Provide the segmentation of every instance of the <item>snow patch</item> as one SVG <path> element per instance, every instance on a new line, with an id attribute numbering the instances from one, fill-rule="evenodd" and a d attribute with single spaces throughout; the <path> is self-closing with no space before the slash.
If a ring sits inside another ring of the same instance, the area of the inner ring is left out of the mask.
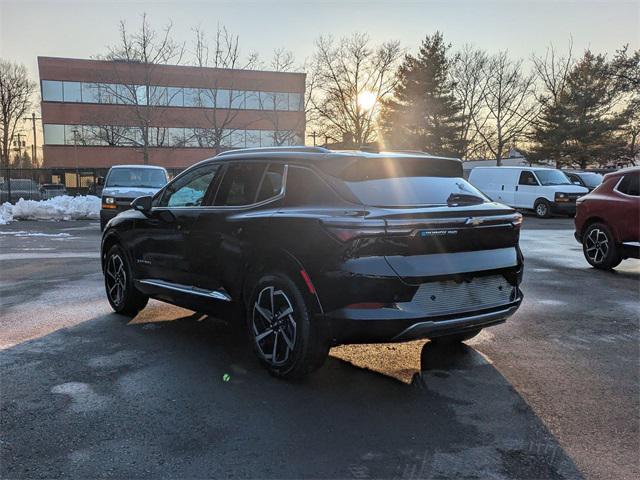
<path id="1" fill-rule="evenodd" d="M 67 220 L 90 219 L 98 219 L 101 205 L 100 198 L 95 196 L 81 196 L 73 197 L 64 195 L 47 200 L 37 201 L 20 199 L 15 205 L 6 202 L 0 206 L 0 225 L 5 225 L 14 220 Z"/>

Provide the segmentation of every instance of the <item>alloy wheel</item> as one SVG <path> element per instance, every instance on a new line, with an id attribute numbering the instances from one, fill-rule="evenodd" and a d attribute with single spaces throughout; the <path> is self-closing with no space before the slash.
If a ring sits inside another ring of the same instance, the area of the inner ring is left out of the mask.
<path id="1" fill-rule="evenodd" d="M 124 297 L 126 286 L 126 280 L 127 280 L 124 262 L 120 255 L 114 254 L 108 260 L 106 271 L 106 278 L 107 292 L 112 302 L 116 305 L 120 305 Z"/>
<path id="2" fill-rule="evenodd" d="M 609 251 L 609 241 L 606 233 L 598 228 L 593 228 L 588 234 L 585 239 L 585 252 L 588 258 L 595 263 L 601 263 L 606 257 Z"/>
<path id="3" fill-rule="evenodd" d="M 266 361 L 275 366 L 283 365 L 288 359 L 295 346 L 296 338 L 296 322 L 293 315 L 294 311 L 291 301 L 283 291 L 273 286 L 269 286 L 262 289 L 258 295 L 253 307 L 252 328 L 255 342 L 260 354 Z"/>

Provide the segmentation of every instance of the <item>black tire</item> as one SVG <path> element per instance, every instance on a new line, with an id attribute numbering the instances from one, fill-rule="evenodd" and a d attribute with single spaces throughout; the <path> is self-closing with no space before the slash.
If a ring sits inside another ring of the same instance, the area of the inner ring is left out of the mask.
<path id="1" fill-rule="evenodd" d="M 261 362 L 273 376 L 288 379 L 299 379 L 319 368 L 324 362 L 329 352 L 329 344 L 321 328 L 312 321 L 310 310 L 298 285 L 285 274 L 276 272 L 260 276 L 247 299 L 246 308 L 246 316 L 247 328 L 253 348 Z M 290 310 L 290 314 L 281 316 Z"/>
<path id="2" fill-rule="evenodd" d="M 545 199 L 537 199 L 534 205 L 534 210 L 538 218 L 547 218 L 551 217 L 551 206 L 549 202 Z"/>
<path id="3" fill-rule="evenodd" d="M 113 310 L 117 313 L 129 316 L 134 316 L 146 306 L 149 298 L 140 292 L 135 288 L 132 271 L 124 251 L 119 245 L 115 245 L 108 251 L 106 259 L 104 271 L 105 283 L 105 288 L 108 300 Z"/>
<path id="4" fill-rule="evenodd" d="M 622 260 L 622 256 L 617 245 L 610 229 L 607 225 L 600 223 L 593 223 L 587 228 L 582 236 L 583 253 L 589 264 L 598 269 L 606 270 L 610 270 L 617 266 Z"/>
<path id="5" fill-rule="evenodd" d="M 435 343 L 447 344 L 458 343 L 468 340 L 478 335 L 482 329 L 476 329 L 461 333 L 441 336 L 439 337 L 434 337 L 431 341 Z"/>

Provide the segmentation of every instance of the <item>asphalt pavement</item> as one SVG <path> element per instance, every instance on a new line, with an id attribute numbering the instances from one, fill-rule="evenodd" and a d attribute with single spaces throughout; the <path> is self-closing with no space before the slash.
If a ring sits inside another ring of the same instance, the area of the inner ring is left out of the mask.
<path id="1" fill-rule="evenodd" d="M 259 366 L 242 335 L 228 325 L 236 319 L 215 319 L 154 301 L 133 320 L 112 313 L 104 295 L 98 255 L 100 232 L 96 222 L 16 222 L 0 228 L 0 478 L 192 478 L 215 477 L 254 478 L 595 478 L 634 479 L 640 477 L 640 369 L 640 261 L 627 259 L 614 273 L 590 269 L 572 235 L 572 220 L 562 218 L 543 220 L 526 217 L 521 242 L 526 261 L 523 306 L 507 323 L 486 330 L 462 347 L 443 349 L 423 340 L 401 344 L 334 347 L 324 367 L 302 383 L 288 383 L 272 378 Z"/>

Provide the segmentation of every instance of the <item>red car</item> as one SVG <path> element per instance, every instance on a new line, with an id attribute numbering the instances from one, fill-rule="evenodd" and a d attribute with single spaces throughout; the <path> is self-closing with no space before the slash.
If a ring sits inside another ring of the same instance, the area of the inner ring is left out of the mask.
<path id="1" fill-rule="evenodd" d="M 583 251 L 586 259 L 593 267 L 601 269 L 611 269 L 617 266 L 624 258 L 640 258 L 640 167 L 633 167 L 620 170 L 606 175 L 601 185 L 587 195 L 578 199 L 575 220 L 575 237 L 583 246 Z"/>

